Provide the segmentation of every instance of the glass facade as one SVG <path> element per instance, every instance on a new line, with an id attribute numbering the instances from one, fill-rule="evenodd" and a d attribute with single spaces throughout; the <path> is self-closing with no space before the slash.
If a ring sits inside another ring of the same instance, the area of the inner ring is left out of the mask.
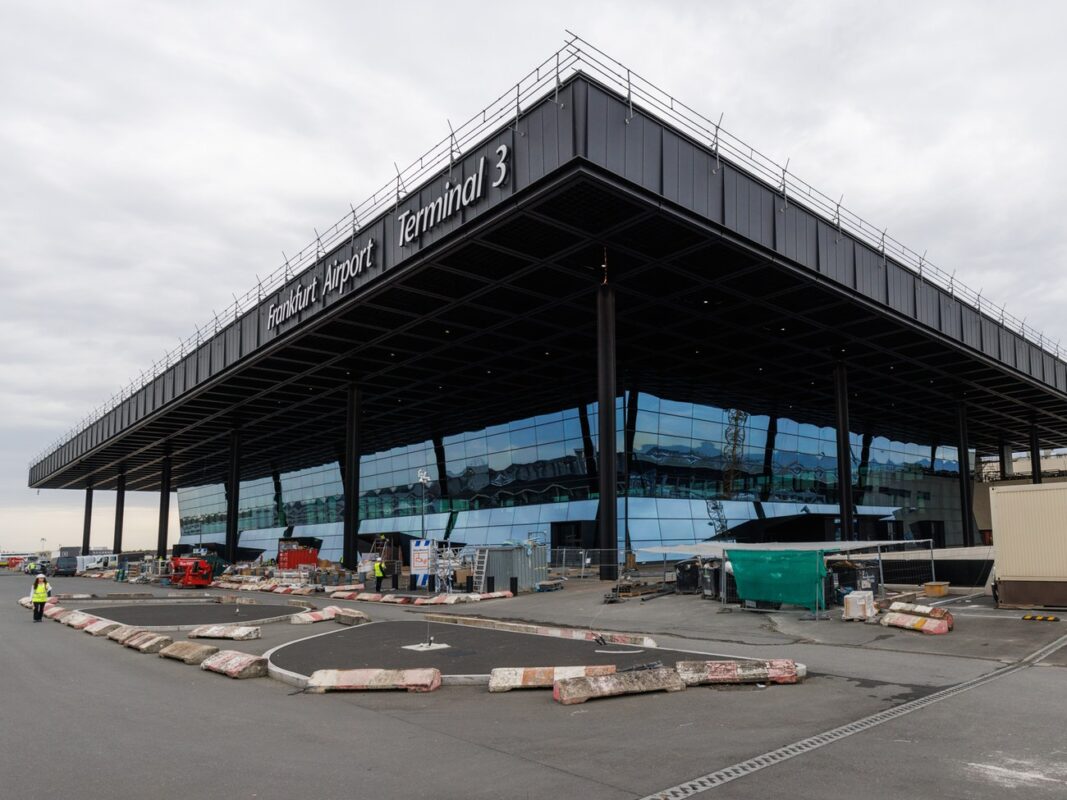
<path id="1" fill-rule="evenodd" d="M 781 416 L 771 417 L 646 394 L 625 394 L 616 400 L 619 546 L 636 548 L 713 539 L 749 541 L 826 541 L 842 538 L 836 511 L 840 488 L 835 429 Z M 596 470 L 598 409 L 596 403 L 409 444 L 360 457 L 359 533 L 397 531 L 473 544 L 523 540 L 535 533 L 556 546 L 594 546 L 598 499 Z M 856 539 L 933 538 L 940 547 L 963 544 L 956 448 L 932 443 L 901 442 L 883 431 L 850 434 L 851 463 L 846 468 L 856 510 Z M 241 484 L 239 525 L 242 546 L 265 546 L 269 552 L 286 525 L 296 526 L 295 534 L 323 537 L 325 558 L 339 558 L 344 502 L 340 470 L 337 462 L 291 473 Z M 177 490 L 183 544 L 224 540 L 226 499 L 220 484 Z"/>

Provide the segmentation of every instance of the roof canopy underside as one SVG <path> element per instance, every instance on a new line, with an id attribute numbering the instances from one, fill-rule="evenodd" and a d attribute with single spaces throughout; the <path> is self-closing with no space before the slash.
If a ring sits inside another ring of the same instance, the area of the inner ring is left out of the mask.
<path id="1" fill-rule="evenodd" d="M 586 165 L 566 171 L 539 193 L 380 285 L 343 311 L 308 326 L 268 353 L 252 360 L 36 485 L 51 488 L 113 488 L 122 464 L 131 490 L 158 489 L 161 458 L 170 449 L 174 487 L 221 482 L 227 472 L 230 429 L 241 426 L 241 475 L 247 479 L 336 460 L 343 448 L 347 386 L 353 381 L 362 389 L 361 450 L 366 453 L 594 400 L 596 391 L 595 293 L 606 248 L 609 278 L 616 288 L 619 386 L 679 400 L 709 403 L 827 425 L 833 425 L 832 369 L 839 358 L 849 366 L 851 430 L 869 429 L 907 441 L 955 445 L 957 404 L 966 401 L 972 447 L 991 453 L 1003 442 L 1022 449 L 1036 413 L 1042 447 L 1067 445 L 1066 398 L 840 288 L 659 205 Z"/>
<path id="2" fill-rule="evenodd" d="M 583 75 L 466 153 L 454 169 L 468 177 L 508 143 L 516 166 L 512 179 L 411 247 L 396 247 L 397 213 L 412 213 L 445 190 L 451 166 L 359 232 L 377 238 L 382 266 L 332 303 L 271 329 L 266 310 L 344 249 L 340 247 L 137 394 L 30 469 L 31 487 L 112 489 L 124 468 L 129 490 L 158 490 L 163 456 L 171 454 L 173 487 L 221 482 L 228 471 L 230 431 L 241 428 L 241 478 L 248 479 L 333 461 L 342 454 L 347 389 L 353 382 L 361 388 L 360 447 L 363 454 L 588 402 L 596 397 L 595 291 L 606 252 L 609 278 L 616 290 L 618 388 L 832 426 L 832 370 L 839 359 L 849 367 L 851 429 L 926 444 L 957 444 L 957 407 L 966 402 L 971 445 L 985 454 L 1005 445 L 1025 450 L 1033 424 L 1041 447 L 1067 446 L 1067 364 L 808 211 Z"/>

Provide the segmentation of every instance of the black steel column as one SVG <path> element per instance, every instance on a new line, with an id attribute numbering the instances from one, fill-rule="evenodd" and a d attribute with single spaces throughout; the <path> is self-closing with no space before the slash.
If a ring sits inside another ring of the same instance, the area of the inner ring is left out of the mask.
<path id="1" fill-rule="evenodd" d="M 838 362 L 834 369 L 834 383 L 836 422 L 836 446 L 838 469 L 838 487 L 840 527 L 842 541 L 848 541 L 855 539 L 851 461 L 851 451 L 849 433 L 849 418 L 847 368 L 843 362 Z"/>
<path id="2" fill-rule="evenodd" d="M 227 504 L 225 538 L 225 557 L 228 562 L 235 563 L 237 559 L 240 488 L 240 432 L 238 428 L 233 428 L 230 433 L 230 455 L 226 485 L 226 498 Z"/>
<path id="3" fill-rule="evenodd" d="M 86 488 L 83 528 L 82 551 L 82 555 L 88 555 L 90 547 L 91 523 L 93 496 L 93 488 L 90 482 Z"/>
<path id="4" fill-rule="evenodd" d="M 630 392 L 624 395 L 624 480 L 623 484 L 624 512 L 624 545 L 627 558 L 633 551 L 629 523 L 629 499 L 631 492 L 631 474 L 635 462 L 634 455 L 634 448 L 639 401 L 639 391 L 631 386 Z"/>
<path id="5" fill-rule="evenodd" d="M 603 282 L 597 289 L 597 326 L 599 469 L 599 547 L 601 551 L 600 579 L 615 580 L 618 574 L 617 555 L 617 459 L 615 405 L 616 387 L 615 338 L 615 299 L 613 286 Z"/>
<path id="6" fill-rule="evenodd" d="M 170 455 L 164 455 L 162 463 L 160 481 L 160 496 L 157 547 L 157 558 L 166 558 L 169 521 L 169 508 L 171 488 L 171 460 Z"/>
<path id="7" fill-rule="evenodd" d="M 856 489 L 854 495 L 854 507 L 862 505 L 864 501 L 869 478 L 869 472 L 870 452 L 873 439 L 873 435 L 869 430 L 863 434 L 862 439 L 860 461 L 858 471 L 858 477 Z"/>
<path id="8" fill-rule="evenodd" d="M 1013 464 L 1013 451 L 1011 446 L 1007 445 L 1001 444 L 998 449 L 1000 480 L 1004 480 L 1013 475 L 1014 471 Z"/>
<path id="9" fill-rule="evenodd" d="M 966 403 L 960 403 L 958 410 L 958 455 L 957 459 L 959 471 L 962 526 L 963 542 L 964 546 L 970 547 L 975 545 L 975 530 L 973 512 L 973 490 L 969 452 L 969 438 Z"/>
<path id="10" fill-rule="evenodd" d="M 597 466 L 586 402 L 579 402 L 578 409 L 580 428 L 583 444 L 584 458 L 588 488 L 590 495 L 597 490 L 598 482 L 597 477 Z"/>
<path id="11" fill-rule="evenodd" d="M 343 477 L 343 490 L 345 501 L 343 521 L 343 541 L 342 550 L 345 567 L 350 570 L 357 570 L 358 560 L 359 495 L 360 467 L 360 424 L 361 392 L 355 384 L 349 384 L 346 407 L 345 452 L 345 469 Z"/>
<path id="12" fill-rule="evenodd" d="M 124 467 L 120 472 L 117 479 L 113 545 L 112 552 L 116 554 L 121 553 L 122 548 L 124 513 L 124 501 L 126 478 Z"/>
<path id="13" fill-rule="evenodd" d="M 773 456 L 776 444 L 778 413 L 772 413 L 769 419 L 765 446 L 762 476 L 763 476 L 763 486 L 760 492 L 761 501 L 767 501 L 772 494 L 774 477 L 773 466 Z"/>
<path id="14" fill-rule="evenodd" d="M 447 467 L 447 461 L 443 439 L 439 434 L 432 437 L 432 441 L 438 472 L 439 495 L 446 505 L 447 509 L 451 510 L 450 496 L 448 484 Z"/>
<path id="15" fill-rule="evenodd" d="M 274 494 L 275 515 L 278 526 L 283 527 L 287 526 L 287 519 L 285 510 L 280 472 L 276 470 L 272 470 L 272 479 Z"/>
<path id="16" fill-rule="evenodd" d="M 1042 484 L 1041 467 L 1041 456 L 1039 439 L 1036 425 L 1031 425 L 1030 432 L 1031 479 L 1033 484 Z"/>

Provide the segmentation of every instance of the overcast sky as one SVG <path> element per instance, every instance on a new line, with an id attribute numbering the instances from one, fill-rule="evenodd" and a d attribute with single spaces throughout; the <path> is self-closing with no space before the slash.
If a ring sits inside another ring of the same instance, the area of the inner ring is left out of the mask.
<path id="1" fill-rule="evenodd" d="M 1067 208 L 1067 168 L 1064 164 L 1067 5 L 1061 3 L 649 2 L 266 2 L 0 2 L 0 541 L 0 550 L 80 543 L 83 493 L 27 490 L 27 463 L 48 443 L 196 329 L 281 262 L 281 251 L 294 252 L 393 176 L 393 161 L 405 165 L 447 134 L 447 123 L 469 118 L 561 45 L 568 27 L 696 109 L 778 161 L 870 221 L 1055 339 L 1067 340 L 1067 231 L 1059 218 Z M 126 545 L 154 546 L 158 496 L 127 496 Z M 111 543 L 114 494 L 98 492 L 95 501 L 93 544 Z"/>

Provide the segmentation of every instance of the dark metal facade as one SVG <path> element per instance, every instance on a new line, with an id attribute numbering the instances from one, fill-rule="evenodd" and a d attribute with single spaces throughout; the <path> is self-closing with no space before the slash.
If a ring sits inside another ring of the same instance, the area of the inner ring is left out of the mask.
<path id="1" fill-rule="evenodd" d="M 581 75 L 465 155 L 438 178 L 400 198 L 395 210 L 355 230 L 350 243 L 328 254 L 253 311 L 233 320 L 181 361 L 30 469 L 31 487 L 115 489 L 122 468 L 130 490 L 160 489 L 169 448 L 175 488 L 230 478 L 230 432 L 240 420 L 242 479 L 334 460 L 344 436 L 348 386 L 355 380 L 362 391 L 360 445 L 366 452 L 464 425 L 548 407 L 564 398 L 597 396 L 597 331 L 592 302 L 604 247 L 611 255 L 620 381 L 770 409 L 788 401 L 811 419 L 833 422 L 835 363 L 849 364 L 849 409 L 857 424 L 874 419 L 919 441 L 954 441 L 958 403 L 967 401 L 970 444 L 984 452 L 1031 441 L 1047 446 L 1067 445 L 1067 364 L 824 220 Z M 406 243 L 401 222 L 482 170 L 485 195 Z M 297 291 L 326 284 L 333 265 L 366 252 L 375 243 L 362 274 L 275 326 L 271 314 Z M 507 181 L 491 187 L 506 146 Z"/>

